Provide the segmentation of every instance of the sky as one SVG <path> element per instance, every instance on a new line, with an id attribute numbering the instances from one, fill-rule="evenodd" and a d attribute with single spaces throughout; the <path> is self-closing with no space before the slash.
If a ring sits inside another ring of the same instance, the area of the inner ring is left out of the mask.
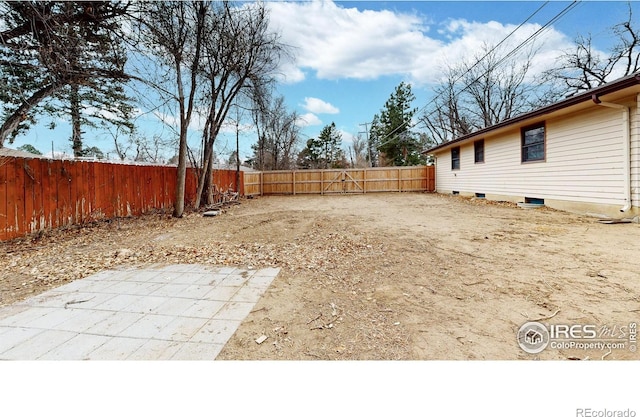
<path id="1" fill-rule="evenodd" d="M 323 127 L 334 122 L 342 135 L 344 149 L 349 146 L 354 136 L 365 133 L 366 126 L 381 110 L 399 82 L 410 83 L 415 96 L 414 107 L 424 109 L 433 97 L 433 88 L 437 85 L 443 69 L 475 56 L 483 44 L 496 44 L 507 38 L 503 46 L 505 51 L 511 50 L 550 22 L 572 3 L 563 1 L 538 2 L 534 1 L 381 1 L 377 2 L 355 1 L 307 1 L 303 2 L 267 2 L 272 28 L 280 33 L 282 42 L 292 47 L 295 60 L 283 63 L 280 72 L 277 94 L 284 96 L 289 110 L 297 112 L 301 116 L 302 147 L 308 138 L 317 137 Z M 537 73 L 551 67 L 577 36 L 592 35 L 596 49 L 605 52 L 614 39 L 610 27 L 627 19 L 628 7 L 627 2 L 611 1 L 581 1 L 534 39 L 538 50 L 532 70 Z M 11 148 L 28 143 L 43 152 L 70 152 L 70 124 L 62 119 L 55 130 L 48 130 L 44 121 L 26 135 L 17 138 Z M 142 134 L 170 136 L 171 132 L 158 119 L 167 121 L 170 117 L 146 112 L 143 103 L 138 103 L 141 115 L 137 121 Z M 113 140 L 107 133 L 90 131 L 85 136 L 86 146 L 96 146 L 114 157 Z M 217 141 L 217 152 L 223 159 L 235 148 L 235 132 L 224 131 Z M 240 134 L 240 155 L 243 160 L 251 155 L 251 144 L 255 143 L 255 133 L 248 125 Z M 194 129 L 191 144 L 197 148 L 197 133 Z M 632 3 L 633 10 L 640 9 L 640 3 Z M 193 125 L 196 129 L 201 124 L 196 121 Z"/>

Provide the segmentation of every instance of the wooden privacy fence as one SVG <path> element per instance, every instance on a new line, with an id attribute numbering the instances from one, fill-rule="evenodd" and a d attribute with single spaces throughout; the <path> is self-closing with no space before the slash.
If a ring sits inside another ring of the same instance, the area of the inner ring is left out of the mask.
<path id="1" fill-rule="evenodd" d="M 104 162 L 18 158 L 14 157 L 0 157 L 0 240 L 6 240 L 44 230 L 116 217 L 137 215 L 159 209 L 172 209 L 175 197 L 177 167 L 173 166 L 131 165 Z M 219 189 L 227 190 L 230 186 L 235 192 L 236 171 L 226 170 L 215 170 L 212 179 Z M 185 190 L 185 206 L 194 205 L 197 186 L 196 169 L 188 169 Z M 241 196 L 243 178 L 240 171 Z"/>
<path id="2" fill-rule="evenodd" d="M 283 171 L 245 172 L 244 179 L 245 195 L 283 195 L 316 194 L 357 193 L 390 192 L 429 191 L 435 191 L 435 171 L 433 166 L 414 166 L 410 167 L 394 167 L 355 169 L 307 170 Z"/>

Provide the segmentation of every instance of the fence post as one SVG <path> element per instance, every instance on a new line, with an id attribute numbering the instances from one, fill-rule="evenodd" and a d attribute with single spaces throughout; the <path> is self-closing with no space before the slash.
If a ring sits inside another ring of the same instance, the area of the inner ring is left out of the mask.
<path id="1" fill-rule="evenodd" d="M 294 169 L 292 172 L 292 190 L 294 197 L 296 194 L 296 172 Z"/>
<path id="2" fill-rule="evenodd" d="M 363 178 L 364 178 L 363 183 L 363 192 L 365 195 L 367 191 L 368 175 L 368 171 L 365 167 L 364 169 Z"/>
<path id="3" fill-rule="evenodd" d="M 426 167 L 425 165 L 426 173 L 426 184 L 425 191 L 429 192 L 430 190 L 430 170 L 428 164 Z"/>

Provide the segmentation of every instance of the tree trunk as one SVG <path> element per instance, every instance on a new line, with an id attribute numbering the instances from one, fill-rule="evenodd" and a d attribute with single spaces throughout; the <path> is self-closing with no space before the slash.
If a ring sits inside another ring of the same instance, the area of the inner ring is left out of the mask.
<path id="1" fill-rule="evenodd" d="M 240 191 L 240 169 L 239 148 L 239 123 L 237 120 L 236 129 L 236 187 L 235 191 L 239 193 Z"/>
<path id="2" fill-rule="evenodd" d="M 180 129 L 178 153 L 178 160 L 176 184 L 176 194 L 175 198 L 173 216 L 179 218 L 183 217 L 184 209 L 185 188 L 186 180 L 187 143 L 187 137 L 189 120 L 186 113 L 182 77 L 178 60 L 176 60 L 177 66 L 177 72 L 176 76 L 178 91 L 178 99 L 180 110 Z"/>
<path id="3" fill-rule="evenodd" d="M 173 216 L 179 218 L 183 216 L 184 210 L 185 187 L 186 181 L 186 170 L 187 148 L 187 131 L 186 126 L 182 126 L 180 134 L 177 174 L 176 193 Z"/>
<path id="4" fill-rule="evenodd" d="M 201 174 L 199 179 L 198 186 L 196 194 L 196 203 L 195 207 L 198 208 L 200 207 L 203 200 L 208 204 L 211 203 L 207 197 L 206 192 L 209 187 L 210 183 L 210 174 L 208 174 L 210 166 L 212 162 L 212 147 L 209 146 L 209 142 L 205 140 L 205 148 L 203 154 L 203 161 Z"/>
<path id="5" fill-rule="evenodd" d="M 72 148 L 74 153 L 74 157 L 79 157 L 83 156 L 82 150 L 83 146 L 81 134 L 81 108 L 78 83 L 70 83 L 71 90 L 70 97 L 70 107 L 72 126 L 72 138 L 71 136 Z"/>
<path id="6" fill-rule="evenodd" d="M 29 111 L 38 104 L 45 98 L 51 95 L 63 86 L 61 83 L 53 83 L 44 87 L 37 91 L 29 98 L 11 115 L 7 119 L 0 129 L 0 148 L 4 145 L 5 140 L 11 135 L 11 133 L 17 129 L 21 122 L 25 120 Z M 10 143 L 14 142 L 10 139 Z"/>

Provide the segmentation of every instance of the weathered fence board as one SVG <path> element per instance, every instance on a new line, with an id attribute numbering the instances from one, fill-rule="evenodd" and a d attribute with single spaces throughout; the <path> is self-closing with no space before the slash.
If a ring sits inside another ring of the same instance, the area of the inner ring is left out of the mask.
<path id="1" fill-rule="evenodd" d="M 0 240 L 6 240 L 44 230 L 121 216 L 138 215 L 157 209 L 169 209 L 174 207 L 177 168 L 173 166 L 131 165 L 103 162 L 63 160 L 54 160 L 34 158 L 1 157 L 0 162 Z M 222 190 L 235 189 L 237 172 L 228 170 L 213 170 L 213 182 Z M 197 170 L 189 168 L 187 172 L 185 192 L 185 206 L 193 205 L 197 189 Z M 240 173 L 241 194 L 244 180 L 242 171 Z"/>
<path id="2" fill-rule="evenodd" d="M 426 191 L 435 191 L 435 171 L 433 166 L 415 166 L 413 167 L 391 167 L 358 169 L 277 171 L 249 172 L 244 172 L 244 195 L 284 195 L 317 194 L 356 193 Z"/>

